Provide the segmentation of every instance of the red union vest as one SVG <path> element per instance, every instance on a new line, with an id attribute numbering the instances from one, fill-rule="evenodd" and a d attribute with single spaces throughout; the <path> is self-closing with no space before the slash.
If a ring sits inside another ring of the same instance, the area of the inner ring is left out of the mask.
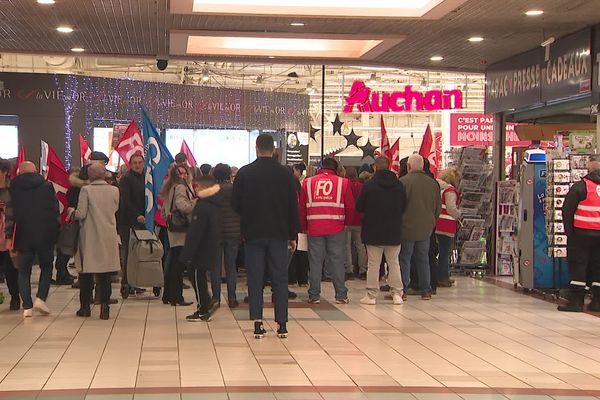
<path id="1" fill-rule="evenodd" d="M 306 186 L 307 190 L 306 217 L 309 236 L 319 236 L 336 234 L 342 231 L 345 226 L 345 206 L 343 200 L 343 194 L 347 187 L 347 180 L 337 176 L 333 171 L 325 170 L 311 178 L 307 178 Z"/>
<path id="2" fill-rule="evenodd" d="M 591 230 L 600 230 L 600 185 L 588 179 L 584 178 L 583 181 L 585 182 L 587 194 L 585 200 L 579 203 L 575 212 L 574 221 L 574 226 L 577 228 Z"/>
<path id="3" fill-rule="evenodd" d="M 449 192 L 454 192 L 457 197 L 457 201 L 458 203 L 459 194 L 457 190 L 452 186 L 451 186 L 441 191 L 441 197 L 442 203 L 441 212 L 436 224 L 436 233 L 446 234 L 450 235 L 454 235 L 457 230 L 457 221 L 453 217 L 448 214 L 446 203 L 446 199 L 445 194 Z"/>

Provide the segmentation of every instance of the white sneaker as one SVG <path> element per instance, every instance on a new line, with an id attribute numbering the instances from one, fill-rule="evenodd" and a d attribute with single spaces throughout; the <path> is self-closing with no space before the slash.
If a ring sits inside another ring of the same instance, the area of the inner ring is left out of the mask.
<path id="1" fill-rule="evenodd" d="M 50 314 L 50 310 L 47 305 L 46 302 L 39 298 L 36 298 L 33 305 L 34 309 L 35 309 L 41 313 L 41 314 L 46 315 Z"/>
<path id="2" fill-rule="evenodd" d="M 376 299 L 369 296 L 370 295 L 365 295 L 360 301 L 361 304 L 372 305 L 376 305 Z"/>
<path id="3" fill-rule="evenodd" d="M 25 318 L 29 318 L 33 316 L 33 308 L 29 308 L 31 309 L 25 309 L 23 312 L 23 317 Z"/>
<path id="4" fill-rule="evenodd" d="M 396 305 L 401 305 L 403 304 L 403 300 L 401 295 L 399 294 L 393 294 L 392 298 L 393 300 L 393 304 Z"/>

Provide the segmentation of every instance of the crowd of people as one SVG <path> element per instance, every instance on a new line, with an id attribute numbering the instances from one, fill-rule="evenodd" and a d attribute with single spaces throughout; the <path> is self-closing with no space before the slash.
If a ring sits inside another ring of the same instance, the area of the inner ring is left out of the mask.
<path id="1" fill-rule="evenodd" d="M 436 181 L 429 171 L 428 161 L 416 153 L 402 160 L 399 176 L 392 172 L 387 158 L 377 158 L 372 166 L 345 168 L 333 158 L 324 158 L 317 172 L 301 163 L 289 168 L 281 165 L 271 135 L 261 134 L 256 141 L 257 160 L 239 169 L 224 164 L 189 167 L 184 153 L 177 154 L 159 196 L 155 232 L 163 245 L 164 286 L 161 299 L 165 305 L 188 306 L 196 303 L 197 310 L 185 318 L 189 321 L 208 321 L 220 304 L 223 271 L 225 276 L 227 305 L 232 308 L 240 306 L 236 293 L 239 266 L 246 267 L 250 319 L 254 321 L 254 334 L 258 339 L 266 334 L 263 322 L 264 288 L 270 284 L 279 337 L 287 337 L 288 299 L 298 296 L 288 288 L 290 284 L 308 288 L 308 303 L 320 304 L 322 281 L 331 281 L 335 290 L 335 304 L 349 303 L 347 279 L 366 279 L 366 292 L 360 303 L 368 305 L 377 304 L 379 291 L 389 291 L 393 305 L 401 305 L 411 293 L 429 301 L 439 287 L 452 287 L 449 270 L 453 236 L 460 213 L 457 206 L 459 173 L 453 168 L 441 172 Z M 146 291 L 128 284 L 127 277 L 128 253 L 132 230 L 143 229 L 145 222 L 144 156 L 137 154 L 128 159 L 129 168 L 115 174 L 106 170 L 108 156 L 94 151 L 88 165 L 71 171 L 67 220 L 79 223 L 78 246 L 73 260 L 78 277 L 71 276 L 66 268 L 71 256 L 56 251 L 56 284 L 71 284 L 80 289 L 80 317 L 91 317 L 92 304 L 100 305 L 100 319 L 110 319 L 111 283 L 120 281 L 123 298 Z M 23 309 L 24 317 L 51 312 L 46 302 L 51 284 L 56 244 L 60 229 L 59 207 L 53 186 L 42 178 L 31 161 L 20 164 L 17 177 L 10 181 L 12 167 L 7 161 L 0 161 L 0 206 L 3 235 L 0 244 L 0 261 L 11 299 L 10 310 Z M 35 302 L 31 297 L 31 272 L 35 257 L 39 261 L 40 275 Z M 195 294 L 193 303 L 183 297 L 186 274 Z M 298 248 L 299 241 L 307 244 Z"/>

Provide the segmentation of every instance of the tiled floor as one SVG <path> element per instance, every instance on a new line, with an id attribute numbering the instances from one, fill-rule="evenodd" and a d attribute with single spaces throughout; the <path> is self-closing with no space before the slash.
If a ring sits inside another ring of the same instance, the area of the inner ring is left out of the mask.
<path id="1" fill-rule="evenodd" d="M 20 313 L 8 311 L 6 303 L 0 307 L 0 398 L 115 399 L 283 399 L 295 400 L 410 399 L 582 399 L 600 398 L 600 318 L 587 314 L 559 314 L 553 304 L 475 279 L 458 277 L 457 285 L 450 289 L 441 289 L 431 302 L 411 297 L 403 306 L 393 306 L 390 301 L 381 299 L 377 306 L 361 306 L 358 301 L 364 294 L 364 281 L 349 281 L 351 304 L 334 306 L 332 285 L 324 282 L 323 304 L 312 307 L 301 301 L 307 297 L 303 289 L 295 289 L 301 297 L 290 305 L 289 339 L 279 340 L 274 333 L 273 308 L 266 309 L 268 335 L 262 340 L 254 340 L 246 307 L 231 312 L 226 306 L 219 309 L 210 323 L 187 323 L 185 318 L 194 308 L 164 306 L 159 300 L 130 299 L 111 308 L 111 321 L 101 321 L 95 308 L 90 319 L 77 318 L 78 291 L 64 287 L 53 287 L 49 302 L 53 314 L 23 320 Z"/>

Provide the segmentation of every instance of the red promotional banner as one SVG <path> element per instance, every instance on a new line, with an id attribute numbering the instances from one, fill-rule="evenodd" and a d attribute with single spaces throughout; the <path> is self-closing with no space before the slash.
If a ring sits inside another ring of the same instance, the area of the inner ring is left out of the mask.
<path id="1" fill-rule="evenodd" d="M 466 146 L 470 145 L 479 146 L 490 146 L 494 145 L 493 115 L 489 114 L 463 113 L 451 113 L 450 146 Z M 506 123 L 506 146 L 528 146 L 532 143 L 529 141 L 521 141 L 518 137 L 515 131 L 515 123 Z"/>

